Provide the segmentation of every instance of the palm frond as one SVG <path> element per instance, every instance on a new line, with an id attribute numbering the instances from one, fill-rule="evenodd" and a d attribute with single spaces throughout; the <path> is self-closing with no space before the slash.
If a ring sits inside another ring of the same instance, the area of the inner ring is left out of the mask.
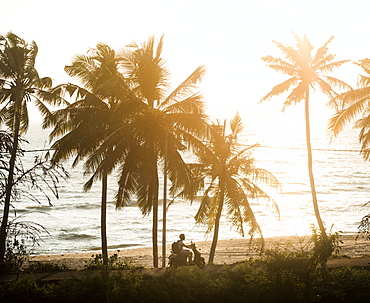
<path id="1" fill-rule="evenodd" d="M 364 112 L 364 111 L 369 105 L 369 99 L 367 98 L 363 98 L 354 103 L 347 108 L 339 111 L 335 114 L 333 116 L 329 121 L 328 128 L 332 133 L 336 137 L 344 128 L 348 123 L 352 121 L 359 115 Z"/>
<path id="2" fill-rule="evenodd" d="M 328 61 L 324 58 L 327 58 L 328 49 L 328 45 L 334 38 L 334 36 L 331 36 L 328 41 L 317 50 L 315 56 L 312 61 L 312 66 L 316 67 L 322 64 L 321 62 L 325 62 Z"/>
<path id="3" fill-rule="evenodd" d="M 159 108 L 164 108 L 168 107 L 172 104 L 177 104 L 180 100 L 184 98 L 188 98 L 189 94 L 192 94 L 193 89 L 196 88 L 196 84 L 201 81 L 206 71 L 204 65 L 200 66 L 186 79 L 163 100 L 160 105 Z"/>
<path id="4" fill-rule="evenodd" d="M 270 99 L 273 97 L 278 96 L 288 91 L 291 87 L 296 86 L 299 82 L 298 78 L 296 77 L 292 77 L 278 85 L 274 86 L 272 90 L 258 102 L 260 103 Z"/>

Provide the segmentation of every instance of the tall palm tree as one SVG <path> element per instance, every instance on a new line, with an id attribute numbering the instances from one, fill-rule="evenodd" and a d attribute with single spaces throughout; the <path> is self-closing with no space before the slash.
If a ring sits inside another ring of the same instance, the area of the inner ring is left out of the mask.
<path id="1" fill-rule="evenodd" d="M 119 189 L 116 199 L 118 208 L 124 206 L 135 194 L 138 200 L 138 204 L 143 215 L 149 215 L 152 211 L 153 219 L 152 237 L 153 245 L 153 266 L 158 268 L 158 216 L 159 164 L 163 162 L 166 155 L 168 177 L 172 185 L 171 191 L 173 195 L 183 187 L 189 185 L 191 181 L 191 174 L 180 153 L 190 147 L 195 148 L 201 144 L 200 139 L 206 136 L 206 126 L 203 101 L 200 94 L 192 92 L 204 73 L 204 67 L 200 66 L 172 92 L 168 93 L 169 83 L 169 72 L 164 66 L 164 61 L 161 57 L 163 42 L 163 36 L 155 47 L 155 38 L 151 37 L 139 47 L 135 42 L 121 52 L 121 63 L 124 70 L 124 75 L 132 81 L 130 86 L 134 94 L 141 102 L 142 108 L 131 121 L 130 125 L 131 129 L 135 129 L 135 140 L 136 144 L 131 146 L 129 152 L 120 160 L 119 175 Z M 124 134 L 127 128 L 127 124 L 117 128 L 115 133 Z"/>
<path id="2" fill-rule="evenodd" d="M 356 64 L 362 68 L 366 75 L 360 75 L 359 84 L 359 88 L 348 91 L 338 96 L 338 98 L 345 108 L 340 110 L 330 119 L 329 128 L 332 132 L 334 136 L 338 135 L 348 123 L 355 120 L 354 127 L 360 129 L 359 138 L 359 142 L 362 144 L 361 149 L 361 153 L 366 160 L 370 160 L 370 59 L 364 59 L 354 64 Z"/>
<path id="3" fill-rule="evenodd" d="M 77 165 L 82 159 L 86 159 L 84 167 L 86 173 L 92 173 L 91 177 L 84 186 L 85 191 L 89 190 L 96 179 L 100 179 L 102 183 L 101 214 L 101 233 L 103 262 L 107 265 L 108 261 L 106 225 L 107 183 L 107 177 L 114 167 L 114 163 L 110 162 L 110 158 L 105 154 L 96 159 L 94 153 L 101 148 L 109 137 L 108 131 L 116 105 L 127 97 L 127 88 L 124 79 L 118 71 L 117 59 L 115 51 L 105 44 L 98 44 L 96 49 L 91 49 L 87 55 L 77 55 L 70 66 L 65 67 L 66 72 L 79 80 L 83 87 L 71 84 L 59 85 L 53 92 L 62 95 L 68 94 L 76 97 L 76 102 L 72 103 L 66 108 L 56 111 L 52 117 L 44 123 L 44 127 L 55 126 L 50 135 L 51 140 L 61 137 L 51 146 L 56 150 L 51 160 L 56 163 L 74 156 L 73 166 Z"/>
<path id="4" fill-rule="evenodd" d="M 286 60 L 269 56 L 263 57 L 262 60 L 267 63 L 267 66 L 278 72 L 288 75 L 290 77 L 280 84 L 276 85 L 267 95 L 262 98 L 261 102 L 290 91 L 290 92 L 284 103 L 283 111 L 288 106 L 304 101 L 305 105 L 305 115 L 306 139 L 308 162 L 308 168 L 312 197 L 315 216 L 321 233 L 324 238 L 326 237 L 326 231 L 319 211 L 312 166 L 312 155 L 311 142 L 309 105 L 310 99 L 310 89 L 315 89 L 324 93 L 329 99 L 328 105 L 336 108 L 337 104 L 335 100 L 337 94 L 332 87 L 337 87 L 342 89 L 350 87 L 346 83 L 336 78 L 324 74 L 330 72 L 344 64 L 349 60 L 333 61 L 335 56 L 328 52 L 328 44 L 332 41 L 332 37 L 313 54 L 313 47 L 305 35 L 302 39 L 294 35 L 297 43 L 296 48 L 276 42 L 274 42 L 284 55 Z"/>
<path id="5" fill-rule="evenodd" d="M 205 148 L 197 150 L 195 154 L 198 158 L 198 164 L 191 164 L 194 174 L 198 179 L 198 189 L 203 188 L 205 183 L 206 185 L 199 209 L 195 217 L 197 223 L 204 224 L 208 227 L 207 233 L 213 232 L 213 237 L 209 257 L 209 263 L 213 263 L 219 232 L 220 219 L 224 208 L 227 207 L 227 216 L 230 220 L 233 227 L 244 237 L 245 233 L 245 224 L 248 224 L 250 228 L 248 234 L 252 237 L 257 233 L 262 237 L 262 231 L 255 217 L 250 205 L 250 199 L 263 198 L 271 202 L 277 212 L 278 210 L 277 205 L 263 189 L 257 184 L 262 183 L 277 188 L 280 186 L 278 181 L 272 174 L 265 170 L 255 166 L 255 160 L 252 156 L 251 150 L 254 146 L 242 148 L 238 140 L 238 136 L 243 130 L 242 120 L 238 114 L 229 122 L 230 133 L 226 134 L 227 127 L 226 122 L 211 125 L 211 138 L 209 142 L 205 144 Z"/>
<path id="6" fill-rule="evenodd" d="M 33 42 L 29 44 L 13 33 L 9 32 L 6 36 L 0 36 L 0 103 L 2 106 L 0 109 L 0 122 L 4 123 L 12 132 L 13 140 L 13 145 L 9 161 L 9 171 L 6 186 L 6 192 L 3 215 L 0 232 L 0 267 L 3 266 L 5 250 L 9 209 L 11 200 L 14 175 L 14 171 L 17 155 L 19 135 L 27 131 L 29 122 L 28 111 L 28 103 L 32 101 L 44 116 L 50 113 L 48 109 L 43 101 L 52 101 L 51 96 L 46 90 L 51 87 L 52 83 L 51 79 L 47 77 L 40 78 L 35 66 L 35 62 L 38 51 L 37 44 Z"/>

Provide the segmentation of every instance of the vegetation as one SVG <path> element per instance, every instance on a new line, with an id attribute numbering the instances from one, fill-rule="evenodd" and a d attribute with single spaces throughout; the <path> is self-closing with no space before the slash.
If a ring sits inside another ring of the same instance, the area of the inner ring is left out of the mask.
<path id="1" fill-rule="evenodd" d="M 208 273 L 194 267 L 182 267 L 175 270 L 170 270 L 161 275 L 152 276 L 148 275 L 141 275 L 128 272 L 104 272 L 84 278 L 71 278 L 49 283 L 28 278 L 15 281 L 3 281 L 0 285 L 0 301 L 5 302 L 139 302 L 203 302 L 316 302 L 368 302 L 369 295 L 370 271 L 366 269 L 345 267 L 332 269 L 318 270 L 313 269 L 307 261 L 298 256 L 288 255 L 271 255 L 264 266 L 256 269 L 253 261 L 241 264 L 231 270 L 226 267 L 216 274 Z"/>
<path id="2" fill-rule="evenodd" d="M 70 104 L 66 101 L 67 107 L 56 111 L 44 121 L 44 127 L 54 126 L 54 128 L 50 135 L 51 140 L 59 139 L 51 146 L 55 150 L 51 161 L 55 164 L 74 156 L 73 168 L 85 157 L 85 174 L 91 173 L 91 178 L 85 183 L 84 190 L 89 190 L 96 179 L 100 179 L 102 183 L 101 214 L 101 230 L 102 252 L 104 263 L 108 265 L 106 225 L 107 183 L 107 176 L 113 170 L 111 158 L 106 155 L 96 157 L 97 152 L 109 138 L 108 130 L 112 121 L 112 117 L 116 110 L 118 103 L 124 100 L 127 95 L 126 85 L 118 70 L 116 54 L 109 46 L 99 43 L 95 49 L 91 49 L 87 55 L 76 55 L 70 66 L 65 67 L 66 72 L 77 79 L 83 87 L 72 84 L 66 84 L 60 85 L 53 89 L 53 93 L 63 97 L 73 97 L 77 100 Z"/>
<path id="3" fill-rule="evenodd" d="M 359 227 L 358 225 L 358 229 L 359 231 L 357 236 L 356 239 L 359 237 L 366 238 L 364 239 L 370 240 L 370 214 L 367 214 L 362 218 Z"/>
<path id="4" fill-rule="evenodd" d="M 165 66 L 165 62 L 161 56 L 163 45 L 163 37 L 156 44 L 153 36 L 140 46 L 135 43 L 123 50 L 120 56 L 124 74 L 129 79 L 130 87 L 135 97 L 139 102 L 139 109 L 128 123 L 113 124 L 113 132 L 117 138 L 127 137 L 128 129 L 133 129 L 132 143 L 127 146 L 127 142 L 118 141 L 113 150 L 128 150 L 124 155 L 113 155 L 118 167 L 118 183 L 119 187 L 116 197 L 116 207 L 122 207 L 136 197 L 143 216 L 152 212 L 153 224 L 152 228 L 153 266 L 158 268 L 158 211 L 160 164 L 166 161 L 168 178 L 171 183 L 170 193 L 174 196 L 181 193 L 184 198 L 189 195 L 181 189 L 191 187 L 191 173 L 182 157 L 182 153 L 189 149 L 198 149 L 207 133 L 206 116 L 204 111 L 205 105 L 201 95 L 195 90 L 205 71 L 203 66 L 198 67 L 181 83 L 173 90 L 169 92 L 169 72 Z M 116 113 L 125 113 L 125 108 L 123 102 Z M 121 115 L 116 115 L 117 119 L 121 119 Z"/>
<path id="5" fill-rule="evenodd" d="M 92 255 L 93 260 L 89 261 L 91 262 L 86 262 L 85 267 L 85 269 L 102 270 L 102 269 L 119 270 L 117 269 L 124 270 L 128 270 L 136 268 L 139 266 L 135 266 L 133 261 L 131 260 L 121 260 L 121 259 L 117 253 L 112 255 L 111 255 L 108 260 L 108 264 L 105 264 L 103 258 L 102 254 L 100 254 Z"/>
<path id="6" fill-rule="evenodd" d="M 335 56 L 328 52 L 328 44 L 332 41 L 332 37 L 312 55 L 313 47 L 306 36 L 300 38 L 295 35 L 297 43 L 296 48 L 276 42 L 275 43 L 285 56 L 286 60 L 269 56 L 263 57 L 262 60 L 267 63 L 267 66 L 278 72 L 288 75 L 290 77 L 280 84 L 275 86 L 266 96 L 262 98 L 261 102 L 290 91 L 290 92 L 284 103 L 283 111 L 288 106 L 298 103 L 304 100 L 305 106 L 306 142 L 307 146 L 308 168 L 314 211 L 316 218 L 322 237 L 326 238 L 326 230 L 319 211 L 312 166 L 312 154 L 310 124 L 310 105 L 309 107 L 311 89 L 316 89 L 324 93 L 329 99 L 328 105 L 338 110 L 338 105 L 336 98 L 338 94 L 334 91 L 333 87 L 338 87 L 342 89 L 347 89 L 351 88 L 347 84 L 340 80 L 330 76 L 326 76 L 325 73 L 330 72 L 346 63 L 349 60 L 333 61 Z"/>
<path id="7" fill-rule="evenodd" d="M 48 115 L 50 112 L 43 101 L 51 102 L 53 99 L 47 90 L 51 87 L 52 83 L 51 79 L 47 77 L 40 78 L 35 67 L 35 62 L 38 50 L 37 46 L 35 42 L 29 44 L 11 32 L 4 36 L 0 36 L 0 104 L 4 105 L 0 108 L 0 123 L 6 125 L 12 133 L 12 147 L 9 162 L 9 171 L 7 175 L 6 188 L 3 214 L 0 231 L 0 268 L 4 263 L 4 259 L 6 248 L 6 243 L 8 220 L 14 182 L 14 174 L 19 148 L 18 150 L 19 136 L 27 130 L 29 121 L 27 107 L 27 103 L 33 101 L 36 106 L 44 116 Z"/>
<path id="8" fill-rule="evenodd" d="M 257 183 L 263 183 L 279 189 L 279 183 L 275 177 L 267 171 L 256 167 L 254 158 L 252 156 L 251 151 L 252 147 L 241 148 L 238 137 L 243 130 L 243 125 L 240 117 L 238 114 L 229 122 L 230 133 L 227 135 L 226 120 L 223 125 L 219 123 L 211 126 L 211 136 L 210 141 L 206 143 L 204 149 L 200 149 L 195 152 L 199 163 L 192 165 L 193 171 L 198 178 L 198 188 L 202 189 L 206 183 L 207 185 L 202 196 L 200 207 L 195 217 L 197 223 L 207 224 L 207 232 L 214 230 L 214 234 L 209 256 L 209 263 L 213 263 L 218 238 L 220 221 L 224 206 L 227 208 L 227 214 L 232 224 L 243 237 L 244 235 L 244 225 L 249 224 L 250 228 L 248 233 L 252 238 L 257 232 L 262 238 L 262 233 L 249 202 L 250 199 L 262 198 L 272 201 L 276 211 L 279 212 L 275 203 L 270 197 Z"/>
<path id="9" fill-rule="evenodd" d="M 14 172 L 12 191 L 12 201 L 15 202 L 25 200 L 30 200 L 40 204 L 40 199 L 35 193 L 39 193 L 51 203 L 50 193 L 57 198 L 59 195 L 57 185 L 59 181 L 68 178 L 68 173 L 64 170 L 62 166 L 52 166 L 47 158 L 35 157 L 33 165 L 29 168 L 25 168 L 21 160 L 24 153 L 21 146 L 25 141 L 20 136 L 18 146 L 17 156 L 14 168 Z M 16 217 L 16 208 L 12 202 L 11 206 L 14 207 L 15 217 L 7 221 L 6 236 L 6 246 L 2 268 L 3 271 L 18 271 L 34 247 L 39 244 L 41 239 L 40 235 L 43 233 L 49 233 L 42 226 L 36 223 L 26 220 L 25 214 Z M 0 201 L 4 203 L 6 196 L 6 181 L 9 170 L 9 160 L 11 151 L 13 147 L 13 139 L 11 134 L 5 131 L 0 131 Z M 45 191 L 46 187 L 50 191 Z"/>
<path id="10" fill-rule="evenodd" d="M 344 108 L 338 111 L 329 121 L 329 129 L 334 136 L 336 136 L 351 122 L 353 122 L 353 127 L 360 130 L 358 138 L 361 145 L 361 153 L 366 161 L 370 161 L 370 128 L 369 111 L 370 89 L 370 59 L 364 59 L 354 63 L 362 68 L 365 74 L 360 76 L 359 82 L 359 87 L 356 89 L 352 89 L 338 96 L 337 100 L 343 104 Z M 370 239 L 370 215 L 364 215 L 358 228 L 359 230 L 359 236 Z"/>
<path id="11" fill-rule="evenodd" d="M 175 198 L 193 199 L 195 194 L 201 192 L 202 198 L 201 205 L 195 217 L 197 223 L 206 224 L 209 232 L 214 232 L 209 261 L 213 262 L 218 238 L 221 215 L 225 207 L 232 225 L 244 236 L 245 224 L 249 225 L 249 235 L 262 234 L 249 203 L 250 199 L 261 198 L 272 202 L 277 211 L 277 206 L 258 183 L 278 188 L 278 181 L 268 172 L 255 166 L 250 147 L 240 148 L 238 137 L 242 130 L 241 118 L 237 114 L 229 123 L 231 133 L 227 134 L 227 123 L 208 125 L 204 100 L 196 88 L 206 71 L 202 65 L 174 89 L 170 89 L 169 72 L 162 57 L 163 37 L 156 41 L 153 36 L 140 45 L 133 43 L 118 53 L 105 44 L 99 44 L 85 55 L 77 55 L 65 69 L 68 75 L 78 80 L 79 84 L 63 84 L 53 88 L 50 78 L 40 78 L 35 67 L 37 48 L 35 41 L 29 44 L 11 32 L 6 37 L 0 36 L 0 123 L 8 128 L 7 132 L 0 131 L 0 201 L 4 206 L 0 235 L 0 266 L 4 267 L 4 258 L 15 268 L 19 269 L 27 252 L 24 241 L 29 236 L 36 242 L 38 230 L 43 227 L 25 222 L 26 235 L 15 232 L 12 239 L 7 238 L 12 227 L 9 217 L 11 202 L 28 193 L 27 186 L 43 191 L 41 183 L 45 183 L 57 197 L 56 185 L 65 172 L 58 163 L 73 156 L 73 166 L 84 160 L 85 173 L 91 175 L 83 188 L 88 191 L 96 180 L 102 180 L 101 221 L 102 255 L 96 255 L 88 268 L 130 268 L 130 264 L 119 260 L 117 254 L 108 259 L 106 226 L 107 178 L 114 171 L 118 172 L 118 182 L 115 200 L 118 209 L 136 197 L 143 216 L 153 214 L 152 238 L 153 244 L 153 266 L 158 268 L 158 217 L 159 179 L 161 171 L 167 176 L 171 184 L 169 192 Z M 339 245 L 339 233 L 327 234 L 320 215 L 313 176 L 309 108 L 311 89 L 318 89 L 330 98 L 328 104 L 336 109 L 345 105 L 331 120 L 330 127 L 335 135 L 343 129 L 344 125 L 359 115 L 364 115 L 354 125 L 361 129 L 359 140 L 362 144 L 362 153 L 366 160 L 370 160 L 368 105 L 370 76 L 362 76 L 359 89 L 352 90 L 346 83 L 325 74 L 344 64 L 347 60 L 334 62 L 334 56 L 328 52 L 329 40 L 313 54 L 313 47 L 306 37 L 295 36 L 297 43 L 296 48 L 274 42 L 283 53 L 286 60 L 269 56 L 262 58 L 270 68 L 288 75 L 289 79 L 274 87 L 261 101 L 289 92 L 283 108 L 304 101 L 309 176 L 314 210 L 320 230 L 313 230 L 314 250 L 309 262 L 298 262 L 302 268 L 297 277 L 288 268 L 266 266 L 263 276 L 246 267 L 244 274 L 261 286 L 282 285 L 276 291 L 287 291 L 289 283 L 295 287 L 302 284 L 315 285 L 310 279 L 318 274 L 313 264 L 325 263 Z M 44 117 L 43 127 L 54 127 L 51 136 L 53 152 L 50 166 L 48 159 L 36 158 L 34 168 L 24 171 L 21 161 L 21 135 L 28 129 L 28 115 L 27 104 L 32 100 Z M 161 283 L 170 285 L 184 274 L 199 278 L 199 286 L 209 296 L 218 283 L 234 288 L 233 273 L 223 282 L 220 277 L 197 276 L 197 272 L 184 270 L 176 273 L 167 273 Z M 124 276 L 123 281 L 118 276 L 104 282 L 97 279 L 91 283 L 104 283 L 104 298 L 113 294 L 108 283 L 134 283 L 136 300 L 139 295 L 138 289 L 148 280 Z M 198 158 L 198 162 L 188 165 L 182 157 L 184 152 L 189 150 Z M 313 289 L 298 289 L 292 295 L 298 302 Z M 370 60 L 366 58 L 357 63 L 369 75 Z M 349 89 L 346 93 L 338 95 L 334 88 Z M 46 103 L 60 107 L 52 113 Z M 362 226 L 368 229 L 368 218 L 364 217 Z M 165 290 L 154 295 L 169 295 Z M 150 280 L 156 285 L 161 278 Z M 300 280 L 300 275 L 304 273 L 306 281 Z M 161 300 L 170 301 L 170 297 L 161 297 Z M 288 260 L 295 260 L 296 256 L 288 256 Z M 248 294 L 254 293 L 248 286 Z M 50 179 L 54 186 L 49 186 Z"/>
<path id="12" fill-rule="evenodd" d="M 359 88 L 350 90 L 338 96 L 337 97 L 337 101 L 343 104 L 344 108 L 340 110 L 330 119 L 329 128 L 334 136 L 337 136 L 345 127 L 349 123 L 354 121 L 353 126 L 358 129 L 360 129 L 359 138 L 359 142 L 362 144 L 361 149 L 361 153 L 366 160 L 370 160 L 370 133 L 369 110 L 370 86 L 370 59 L 364 59 L 354 63 L 361 67 L 365 73 L 365 75 L 360 75 L 359 84 Z"/>

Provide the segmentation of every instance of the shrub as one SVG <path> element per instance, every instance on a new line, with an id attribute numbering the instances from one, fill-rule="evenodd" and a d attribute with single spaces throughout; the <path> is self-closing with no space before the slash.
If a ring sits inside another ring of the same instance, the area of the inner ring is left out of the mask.
<path id="1" fill-rule="evenodd" d="M 30 262 L 27 267 L 26 267 L 22 270 L 25 272 L 33 273 L 42 272 L 53 272 L 68 271 L 72 270 L 65 264 L 60 264 L 52 262 L 41 262 L 37 261 L 35 262 Z"/>
<path id="2" fill-rule="evenodd" d="M 118 270 L 116 269 L 125 270 L 130 270 L 139 267 L 134 265 L 133 261 L 129 260 L 124 260 L 122 261 L 118 254 L 114 254 L 108 258 L 108 266 L 105 266 L 103 262 L 103 258 L 102 254 L 95 254 L 97 255 L 92 255 L 93 260 L 89 262 L 85 260 L 85 269 L 95 270 L 108 269 L 113 269 Z"/>
<path id="3" fill-rule="evenodd" d="M 340 239 L 340 235 L 338 232 L 332 233 L 331 232 L 324 235 L 320 232 L 319 232 L 312 226 L 312 240 L 314 244 L 313 253 L 311 258 L 314 263 L 318 265 L 325 265 L 328 259 L 334 254 L 338 254 L 340 249 L 340 244 L 343 243 Z"/>

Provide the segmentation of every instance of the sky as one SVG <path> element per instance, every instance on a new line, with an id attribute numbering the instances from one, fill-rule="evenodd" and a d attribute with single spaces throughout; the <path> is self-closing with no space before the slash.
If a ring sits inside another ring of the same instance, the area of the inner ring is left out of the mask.
<path id="1" fill-rule="evenodd" d="M 174 88 L 200 65 L 206 65 L 207 72 L 200 88 L 205 98 L 208 114 L 214 119 L 231 118 L 237 111 L 243 115 L 262 113 L 280 113 L 282 106 L 282 100 L 272 100 L 258 105 L 258 101 L 275 85 L 286 79 L 284 75 L 280 75 L 266 66 L 261 57 L 268 55 L 282 57 L 272 40 L 295 46 L 293 32 L 299 36 L 307 35 L 314 47 L 322 46 L 332 35 L 334 39 L 329 46 L 329 51 L 336 55 L 336 60 L 349 59 L 357 61 L 370 56 L 368 17 L 370 2 L 366 0 L 192 0 L 185 1 L 169 0 L 139 0 L 131 1 L 103 0 L 67 0 L 61 1 L 39 0 L 0 0 L 0 36 L 11 31 L 27 41 L 35 41 L 39 48 L 37 66 L 40 76 L 48 76 L 54 79 L 55 83 L 75 82 L 66 75 L 63 68 L 70 63 L 74 55 L 83 53 L 102 42 L 117 50 L 133 41 L 142 42 L 152 35 L 158 38 L 164 34 L 164 45 L 163 56 L 172 75 L 172 83 Z M 353 65 L 348 65 L 332 75 L 355 85 L 360 71 Z M 326 100 L 318 100 L 318 104 L 324 104 Z M 298 107 L 289 111 L 302 110 Z"/>

